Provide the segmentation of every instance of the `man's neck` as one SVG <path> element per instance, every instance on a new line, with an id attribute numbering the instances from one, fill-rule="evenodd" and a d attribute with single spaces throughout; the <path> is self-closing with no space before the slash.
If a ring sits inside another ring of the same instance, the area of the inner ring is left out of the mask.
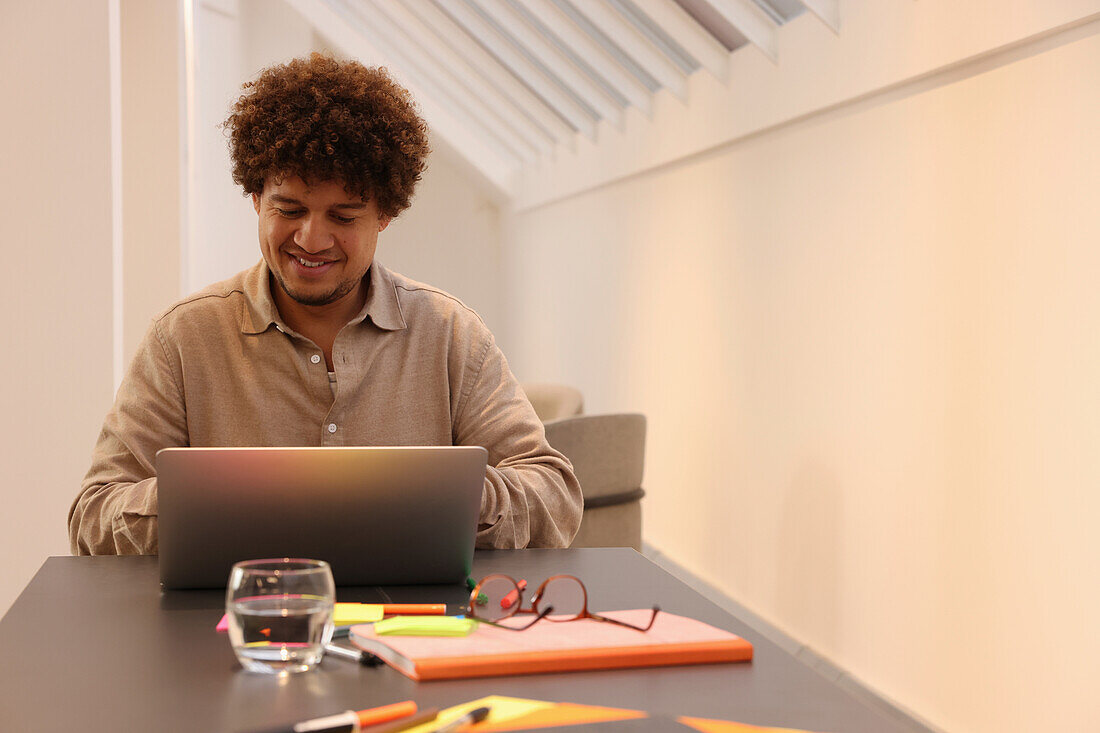
<path id="1" fill-rule="evenodd" d="M 271 282 L 271 291 L 277 309 L 284 322 L 293 330 L 312 341 L 323 350 L 329 371 L 333 370 L 332 349 L 336 336 L 343 327 L 360 313 L 366 301 L 368 286 L 366 277 L 357 288 L 338 300 L 324 305 L 305 305 L 293 300 L 275 281 Z"/>

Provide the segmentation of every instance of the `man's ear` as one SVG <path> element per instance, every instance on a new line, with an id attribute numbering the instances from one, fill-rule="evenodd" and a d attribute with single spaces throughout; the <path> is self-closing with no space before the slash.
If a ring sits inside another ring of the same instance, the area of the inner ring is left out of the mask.
<path id="1" fill-rule="evenodd" d="M 261 198 L 259 194 L 253 193 L 251 196 L 255 211 L 259 215 Z"/>
<path id="2" fill-rule="evenodd" d="M 391 217 L 381 217 L 379 221 L 379 232 L 381 232 L 388 226 L 391 221 Z"/>

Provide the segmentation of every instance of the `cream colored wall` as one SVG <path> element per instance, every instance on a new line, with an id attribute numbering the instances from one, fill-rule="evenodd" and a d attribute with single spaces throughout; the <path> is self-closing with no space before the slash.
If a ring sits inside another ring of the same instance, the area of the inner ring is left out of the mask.
<path id="1" fill-rule="evenodd" d="M 298 13 L 284 3 L 267 0 L 206 0 L 195 5 L 195 102 L 192 110 L 194 150 L 189 213 L 190 233 L 184 249 L 182 290 L 188 294 L 254 265 L 260 258 L 257 240 L 256 217 L 252 204 L 233 180 L 227 134 L 222 126 L 244 83 L 254 78 L 262 68 L 322 49 L 311 28 Z"/>
<path id="2" fill-rule="evenodd" d="M 1100 26 L 1094 24 L 711 151 L 519 213 L 509 223 L 506 238 L 506 299 L 513 365 L 529 377 L 579 385 L 590 412 L 636 410 L 648 415 L 645 536 L 663 551 L 887 696 L 949 731 L 1098 730 L 1100 711 L 1094 700 L 1100 644 L 1094 610 L 1100 607 L 1100 549 L 1093 535 L 1100 515 L 1100 287 L 1100 223 L 1095 214 L 1100 181 Z"/>
<path id="3" fill-rule="evenodd" d="M 0 191 L 4 212 L 3 258 L 14 269 L 0 289 L 0 304 L 8 331 L 0 374 L 4 418 L 0 430 L 5 478 L 0 493 L 4 509 L 0 514 L 0 613 L 5 612 L 48 555 L 68 554 L 66 516 L 88 464 L 91 448 L 112 394 L 112 255 L 108 1 L 75 3 L 45 0 L 5 5 L 4 43 L 0 45 L 0 97 L 6 101 L 0 123 L 0 159 L 3 163 Z"/>
<path id="4" fill-rule="evenodd" d="M 183 101 L 179 83 L 183 66 L 181 16 L 177 3 L 140 0 L 120 0 L 121 44 L 120 48 L 123 230 L 123 364 L 128 364 L 154 316 L 180 296 L 181 220 L 183 149 Z"/>
<path id="5" fill-rule="evenodd" d="M 176 4 L 121 0 L 117 4 L 119 71 L 119 166 L 122 206 L 119 220 L 121 281 L 113 273 L 110 21 L 112 2 L 92 3 L 23 3 L 11 9 L 15 24 L 2 56 L 4 98 L 20 100 L 0 124 L 6 179 L 2 196 L 10 215 L 4 253 L 18 264 L 18 274 L 3 292 L 5 312 L 14 313 L 16 336 L 11 353 L 25 356 L 7 360 L 2 380 L 7 417 L 0 439 L 15 477 L 6 485 L 0 540 L 6 586 L 0 589 L 0 612 L 4 612 L 47 556 L 69 553 L 65 516 L 87 468 L 96 435 L 113 397 L 115 374 L 129 360 L 152 315 L 178 297 L 180 244 L 180 14 Z M 114 327 L 115 306 L 120 305 L 120 331 Z"/>
<path id="6" fill-rule="evenodd" d="M 232 179 L 227 137 L 221 127 L 243 83 L 255 75 L 248 58 L 250 20 L 248 12 L 255 4 L 233 0 L 195 3 L 195 101 L 192 111 L 194 148 L 189 214 L 191 227 L 185 249 L 182 290 L 189 293 L 226 278 L 254 264 L 260 258 L 256 241 L 256 220 L 252 205 Z M 299 53 L 310 48 L 296 48 L 292 31 L 289 45 Z"/>
<path id="7" fill-rule="evenodd" d="M 477 174 L 442 140 L 434 136 L 428 166 L 414 196 L 412 205 L 391 224 L 380 237 L 377 257 L 386 267 L 449 292 L 476 311 L 493 331 L 503 328 L 506 321 L 501 302 L 501 202 L 497 200 L 494 187 Z"/>

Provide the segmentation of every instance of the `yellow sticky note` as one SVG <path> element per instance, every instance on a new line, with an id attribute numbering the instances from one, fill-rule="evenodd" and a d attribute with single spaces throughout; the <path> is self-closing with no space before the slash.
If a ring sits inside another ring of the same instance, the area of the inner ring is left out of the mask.
<path id="1" fill-rule="evenodd" d="M 448 616 L 396 616 L 376 623 L 374 627 L 375 634 L 381 635 L 422 636 L 451 637 L 466 636 L 477 628 L 478 623 L 475 619 L 460 618 Z"/>
<path id="2" fill-rule="evenodd" d="M 364 623 L 373 623 L 382 619 L 384 614 L 382 604 L 347 603 L 337 602 L 334 606 L 333 624 L 337 626 L 343 626 Z"/>
<path id="3" fill-rule="evenodd" d="M 555 703 L 494 695 L 481 699 L 473 708 L 485 706 L 490 707 L 490 714 L 485 722 L 502 723 L 540 709 L 553 707 Z"/>

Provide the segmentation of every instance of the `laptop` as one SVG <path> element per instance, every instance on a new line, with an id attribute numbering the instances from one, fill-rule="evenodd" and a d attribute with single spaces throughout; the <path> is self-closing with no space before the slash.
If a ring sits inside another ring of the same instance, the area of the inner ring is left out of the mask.
<path id="1" fill-rule="evenodd" d="M 160 581 L 163 589 L 225 588 L 232 564 L 242 560 L 281 557 L 301 557 L 328 561 L 337 586 L 462 583 L 470 573 L 488 452 L 480 446 L 435 446 L 431 447 L 167 448 L 157 452 Z"/>

